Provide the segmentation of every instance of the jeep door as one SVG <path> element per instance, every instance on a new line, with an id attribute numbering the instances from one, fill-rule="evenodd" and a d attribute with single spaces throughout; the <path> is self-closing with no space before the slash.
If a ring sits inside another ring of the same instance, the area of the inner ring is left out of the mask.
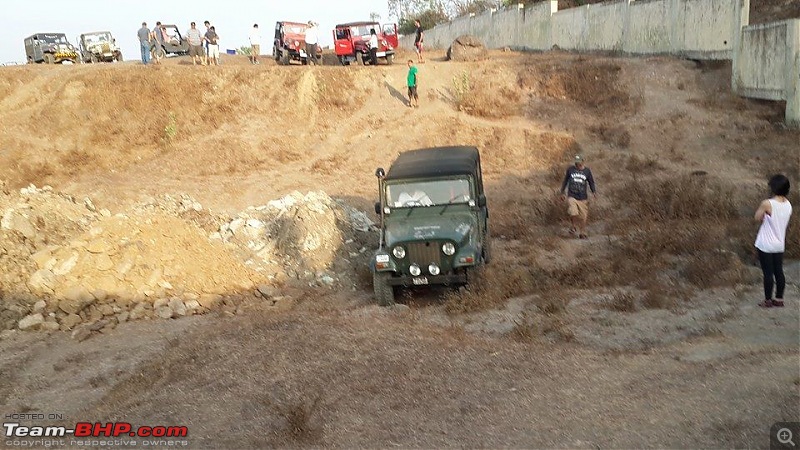
<path id="1" fill-rule="evenodd" d="M 383 34 L 385 39 L 392 47 L 394 49 L 398 48 L 399 44 L 397 29 L 397 24 L 391 23 L 393 24 L 384 24 L 382 27 Z"/>
<path id="2" fill-rule="evenodd" d="M 338 28 L 333 32 L 335 53 L 338 56 L 350 56 L 355 53 L 350 30 L 349 28 L 344 27 L 342 28 Z"/>

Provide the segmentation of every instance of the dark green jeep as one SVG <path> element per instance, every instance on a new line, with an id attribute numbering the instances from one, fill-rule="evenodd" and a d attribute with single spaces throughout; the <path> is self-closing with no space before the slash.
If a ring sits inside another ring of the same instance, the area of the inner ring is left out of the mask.
<path id="1" fill-rule="evenodd" d="M 379 202 L 375 206 L 380 218 L 381 231 L 379 247 L 372 260 L 374 291 L 378 303 L 383 306 L 393 305 L 395 287 L 409 287 L 435 284 L 457 286 L 467 284 L 469 271 L 489 261 L 488 209 L 484 193 L 479 151 L 474 147 L 440 147 L 410 151 L 400 154 L 387 173 L 380 167 L 376 172 L 379 182 Z"/>

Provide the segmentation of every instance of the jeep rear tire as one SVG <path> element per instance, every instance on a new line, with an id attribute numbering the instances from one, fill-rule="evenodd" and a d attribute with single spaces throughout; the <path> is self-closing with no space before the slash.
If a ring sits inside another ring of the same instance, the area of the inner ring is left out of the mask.
<path id="1" fill-rule="evenodd" d="M 394 55 L 392 54 L 390 54 L 386 56 L 386 60 L 388 65 L 392 65 L 393 63 Z"/>
<path id="2" fill-rule="evenodd" d="M 374 294 L 379 306 L 391 306 L 395 304 L 394 293 L 394 287 L 389 284 L 389 280 L 391 277 L 391 273 L 385 272 L 373 272 L 373 282 Z"/>
<path id="3" fill-rule="evenodd" d="M 290 65 L 289 52 L 285 50 L 281 50 L 280 59 L 280 64 L 283 65 Z"/>
<path id="4" fill-rule="evenodd" d="M 357 52 L 356 55 L 356 62 L 361 65 L 366 65 L 366 59 L 365 61 L 364 56 L 361 52 Z"/>
<path id="5" fill-rule="evenodd" d="M 55 62 L 55 58 L 53 54 L 49 53 L 45 53 L 43 56 L 43 60 L 45 64 L 54 64 Z"/>
<path id="6" fill-rule="evenodd" d="M 123 56 L 121 52 L 119 51 L 118 51 L 115 56 L 115 60 L 118 62 L 122 62 L 123 60 Z"/>

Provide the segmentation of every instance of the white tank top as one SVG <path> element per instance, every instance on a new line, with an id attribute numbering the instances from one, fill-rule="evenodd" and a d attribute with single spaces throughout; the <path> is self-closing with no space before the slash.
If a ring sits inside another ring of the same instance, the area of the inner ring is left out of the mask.
<path id="1" fill-rule="evenodd" d="M 759 230 L 755 243 L 755 247 L 765 253 L 781 253 L 785 251 L 785 237 L 788 224 L 792 211 L 792 207 L 788 200 L 781 202 L 771 199 L 769 199 L 772 211 L 772 215 L 765 215 Z"/>

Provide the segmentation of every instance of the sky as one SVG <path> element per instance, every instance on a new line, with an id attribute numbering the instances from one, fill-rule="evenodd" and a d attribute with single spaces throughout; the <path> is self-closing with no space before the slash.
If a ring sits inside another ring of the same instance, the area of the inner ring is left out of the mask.
<path id="1" fill-rule="evenodd" d="M 124 60 L 141 59 L 136 33 L 144 21 L 151 27 L 158 20 L 165 24 L 176 24 L 183 34 L 194 20 L 202 30 L 202 22 L 208 20 L 214 25 L 220 37 L 221 52 L 248 44 L 248 36 L 253 24 L 258 22 L 262 37 L 262 53 L 269 54 L 276 20 L 305 22 L 311 19 L 320 24 L 320 44 L 324 46 L 332 44 L 332 29 L 338 23 L 367 20 L 372 12 L 378 13 L 384 22 L 390 22 L 386 0 L 232 0 L 226 1 L 194 0 L 3 0 L 0 5 L 4 10 L 4 26 L 0 28 L 0 63 L 25 62 L 24 38 L 35 33 L 50 32 L 64 32 L 71 44 L 76 45 L 76 37 L 85 32 L 96 31 L 111 31 L 122 48 Z"/>

